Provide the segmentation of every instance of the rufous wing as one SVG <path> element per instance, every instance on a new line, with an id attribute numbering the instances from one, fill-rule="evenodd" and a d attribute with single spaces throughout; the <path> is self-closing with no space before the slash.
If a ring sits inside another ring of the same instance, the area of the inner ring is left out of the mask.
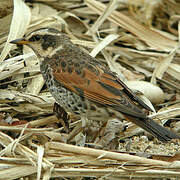
<path id="1" fill-rule="evenodd" d="M 105 72 L 104 70 L 97 66 L 93 65 L 89 68 L 85 66 L 85 67 L 79 69 L 78 74 L 76 71 L 74 67 L 72 65 L 71 70 L 71 72 L 68 72 L 67 68 L 66 70 L 62 70 L 60 66 L 53 67 L 53 74 L 55 79 L 59 82 L 66 88 L 81 96 L 86 98 L 90 100 L 113 108 L 119 111 L 136 117 L 145 118 L 146 114 L 139 108 L 136 105 L 130 98 L 128 93 L 126 93 L 125 87 L 123 87 L 120 80 L 117 80 L 117 77 L 112 74 L 114 73 L 109 72 Z"/>

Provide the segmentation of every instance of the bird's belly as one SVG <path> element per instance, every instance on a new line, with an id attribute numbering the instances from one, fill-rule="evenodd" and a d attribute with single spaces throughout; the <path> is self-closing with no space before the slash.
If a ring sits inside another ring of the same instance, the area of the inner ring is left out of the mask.
<path id="1" fill-rule="evenodd" d="M 50 86 L 49 89 L 52 95 L 55 99 L 57 103 L 61 106 L 65 108 L 65 110 L 71 112 L 71 113 L 80 114 L 85 113 L 86 108 L 87 104 L 81 97 L 72 92 L 61 86 L 55 87 L 57 86 Z"/>

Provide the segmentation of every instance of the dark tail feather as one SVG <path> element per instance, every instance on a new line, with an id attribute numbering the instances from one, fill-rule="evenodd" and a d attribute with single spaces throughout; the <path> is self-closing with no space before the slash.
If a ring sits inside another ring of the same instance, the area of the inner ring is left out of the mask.
<path id="1" fill-rule="evenodd" d="M 180 136 L 173 132 L 160 125 L 151 119 L 149 118 L 145 119 L 141 119 L 129 117 L 127 118 L 135 124 L 139 126 L 151 134 L 159 140 L 163 142 L 166 142 L 171 140 L 172 139 L 180 139 Z"/>

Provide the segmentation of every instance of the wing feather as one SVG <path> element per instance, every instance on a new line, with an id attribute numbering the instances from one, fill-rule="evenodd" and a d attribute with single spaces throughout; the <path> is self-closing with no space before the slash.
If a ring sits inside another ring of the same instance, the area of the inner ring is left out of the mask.
<path id="1" fill-rule="evenodd" d="M 85 66 L 79 70 L 77 74 L 75 67 L 71 65 L 71 73 L 70 73 L 66 70 L 62 70 L 61 67 L 57 67 L 60 69 L 54 68 L 53 73 L 54 76 L 56 80 L 57 81 L 64 85 L 63 86 L 77 94 L 97 103 L 112 107 L 113 108 L 119 111 L 136 117 L 145 118 L 146 114 L 139 108 L 136 105 L 130 98 L 128 93 L 126 93 L 126 89 L 125 91 L 126 86 L 122 86 L 121 81 L 116 79 L 118 78 L 112 74 L 114 73 L 106 72 L 102 69 L 100 67 L 91 65 L 91 67 L 89 68 Z"/>

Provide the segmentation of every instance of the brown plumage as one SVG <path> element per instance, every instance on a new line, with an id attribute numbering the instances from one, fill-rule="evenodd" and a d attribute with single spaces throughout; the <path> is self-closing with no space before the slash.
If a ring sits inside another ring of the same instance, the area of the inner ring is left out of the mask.
<path id="1" fill-rule="evenodd" d="M 158 124 L 148 117 L 140 108 L 144 108 L 150 111 L 151 109 L 128 88 L 115 74 L 108 70 L 100 63 L 71 42 L 67 36 L 59 32 L 58 30 L 50 28 L 42 28 L 25 35 L 25 37 L 19 40 L 15 40 L 11 43 L 21 44 L 25 44 L 32 48 L 40 60 L 40 68 L 43 76 L 48 88 L 58 104 L 68 111 L 95 120 L 108 120 L 113 115 L 119 118 L 121 113 L 130 121 L 134 123 L 150 133 L 161 141 L 165 142 L 174 138 L 180 138 L 179 136 Z"/>

